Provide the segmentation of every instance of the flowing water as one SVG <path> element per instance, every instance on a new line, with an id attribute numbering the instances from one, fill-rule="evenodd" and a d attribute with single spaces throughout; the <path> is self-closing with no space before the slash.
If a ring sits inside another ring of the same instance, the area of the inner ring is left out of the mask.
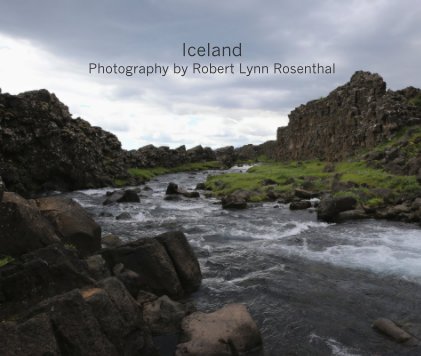
<path id="1" fill-rule="evenodd" d="M 247 304 L 263 335 L 266 355 L 421 355 L 421 348 L 400 345 L 372 330 L 371 325 L 376 318 L 386 317 L 407 325 L 418 335 L 421 323 L 421 229 L 414 225 L 372 220 L 332 224 L 317 221 L 315 213 L 310 211 L 290 211 L 287 205 L 272 203 L 256 204 L 245 210 L 237 211 L 223 210 L 217 200 L 212 198 L 184 199 L 176 201 L 164 201 L 165 190 L 169 181 L 191 190 L 208 175 L 216 172 L 170 174 L 158 177 L 147 184 L 152 190 L 141 190 L 141 202 L 102 206 L 106 189 L 80 191 L 69 194 L 91 212 L 102 227 L 103 234 L 112 233 L 128 240 L 154 236 L 165 231 L 177 229 L 185 233 L 199 258 L 204 278 L 201 289 L 192 296 L 200 310 L 213 310 L 227 303 L 239 302 Z M 114 216 L 127 211 L 133 217 L 129 220 L 116 220 Z M 235 167 L 228 171 L 244 171 L 249 167 Z"/>

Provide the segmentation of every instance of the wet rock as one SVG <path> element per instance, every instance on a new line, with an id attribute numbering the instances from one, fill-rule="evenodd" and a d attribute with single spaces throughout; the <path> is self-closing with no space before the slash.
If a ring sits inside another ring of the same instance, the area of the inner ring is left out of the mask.
<path id="1" fill-rule="evenodd" d="M 3 255 L 19 256 L 25 253 L 60 241 L 49 221 L 43 216 L 34 202 L 29 201 L 14 193 L 6 192 L 3 195 L 3 199 L 0 205 L 0 250 Z"/>
<path id="2" fill-rule="evenodd" d="M 370 217 L 365 210 L 361 209 L 353 209 L 355 210 L 350 210 L 342 212 L 339 213 L 337 217 L 337 221 L 344 222 L 342 221 L 355 220 L 366 219 Z"/>
<path id="3" fill-rule="evenodd" d="M 187 355 L 243 355 L 248 354 L 259 355 L 263 355 L 262 339 L 256 324 L 243 304 L 230 304 L 212 313 L 207 314 L 199 312 L 194 313 L 186 317 L 182 322 L 183 338 L 188 341 L 177 345 L 176 356 Z"/>
<path id="4" fill-rule="evenodd" d="M 384 318 L 380 318 L 380 319 L 375 320 L 372 326 L 374 328 L 386 335 L 392 338 L 396 341 L 400 343 L 406 342 L 411 339 L 412 336 L 398 326 L 392 321 L 388 319 Z"/>
<path id="5" fill-rule="evenodd" d="M 323 220 L 328 222 L 332 222 L 336 220 L 339 213 L 349 210 L 355 209 L 357 202 L 355 198 L 351 196 L 339 197 L 333 197 L 330 195 L 324 195 L 321 199 L 318 209 L 317 215 L 319 220 Z"/>
<path id="6" fill-rule="evenodd" d="M 304 199 L 309 199 L 316 198 L 320 196 L 320 193 L 310 191 L 302 189 L 295 189 L 294 191 L 294 195 L 299 198 Z"/>
<path id="7" fill-rule="evenodd" d="M 289 207 L 291 211 L 292 210 L 302 210 L 310 208 L 312 205 L 310 201 L 306 200 L 303 200 L 299 201 L 291 202 Z"/>
<path id="8" fill-rule="evenodd" d="M 101 228 L 87 213 L 80 205 L 71 199 L 60 197 L 49 197 L 37 199 L 36 202 L 41 212 L 52 224 L 57 234 L 63 242 L 75 246 L 78 251 L 84 256 L 91 254 L 97 251 L 101 248 Z"/>
<path id="9" fill-rule="evenodd" d="M 103 259 L 101 255 L 92 255 L 87 258 L 86 261 L 88 268 L 90 274 L 93 279 L 98 280 L 106 278 L 111 276 L 107 265 L 106 264 L 105 260 Z"/>
<path id="10" fill-rule="evenodd" d="M 175 194 L 179 194 L 178 189 L 178 185 L 176 183 L 170 182 L 167 187 L 166 191 L 166 195 Z"/>
<path id="11" fill-rule="evenodd" d="M 150 186 L 146 185 L 145 185 L 143 189 L 145 191 L 152 191 L 152 188 Z"/>
<path id="12" fill-rule="evenodd" d="M 0 348 L 3 354 L 13 356 L 46 355 L 60 355 L 60 351 L 58 346 L 50 320 L 47 314 L 42 313 L 20 323 L 14 322 L 4 322 L 0 323 Z"/>
<path id="13" fill-rule="evenodd" d="M 185 295 L 173 263 L 164 246 L 155 239 L 147 238 L 149 239 L 142 239 L 113 248 L 108 248 L 101 251 L 102 255 L 106 261 L 111 270 L 116 264 L 121 263 L 127 268 L 139 274 L 143 283 L 141 288 L 150 291 L 158 295 L 166 294 L 173 298 L 179 298 Z"/>
<path id="14" fill-rule="evenodd" d="M 164 246 L 167 253 L 170 257 L 173 263 L 179 279 L 185 292 L 190 293 L 196 291 L 200 286 L 202 280 L 202 276 L 199 263 L 184 233 L 177 231 L 163 233 L 155 238 Z"/>
<path id="15" fill-rule="evenodd" d="M 181 329 L 181 323 L 183 318 L 187 315 L 192 313 L 195 309 L 192 304 L 184 304 L 171 300 L 168 296 L 164 295 L 153 301 L 144 303 L 143 306 L 143 317 L 145 322 L 153 334 L 157 335 L 162 334 L 179 332 Z"/>
<path id="16" fill-rule="evenodd" d="M 129 212 L 124 212 L 122 213 L 117 216 L 116 215 L 116 220 L 128 220 L 132 219 L 132 217 Z"/>
<path id="17" fill-rule="evenodd" d="M 236 192 L 228 196 L 224 197 L 223 197 L 221 201 L 223 210 L 224 209 L 243 209 L 247 208 L 247 202 L 245 198 L 240 194 Z"/>
<path id="18" fill-rule="evenodd" d="M 103 203 L 103 205 L 108 205 L 116 203 L 126 203 L 131 202 L 136 203 L 140 202 L 140 199 L 136 191 L 132 189 L 128 189 L 126 190 L 121 190 L 113 192 L 109 195 L 108 195 L 106 199 Z"/>
<path id="19" fill-rule="evenodd" d="M 170 182 L 167 187 L 166 191 L 166 195 L 168 196 L 177 195 L 181 195 L 188 198 L 196 198 L 200 197 L 200 194 L 197 192 L 196 191 L 190 192 L 183 188 L 179 187 L 176 183 Z M 166 196 L 166 200 L 169 200 L 167 198 Z"/>
<path id="20" fill-rule="evenodd" d="M 119 246 L 123 244 L 123 242 L 119 237 L 115 235 L 110 234 L 105 236 L 102 239 L 102 244 L 106 246 L 107 247 L 115 247 Z"/>
<path id="21" fill-rule="evenodd" d="M 3 194 L 5 190 L 5 187 L 1 177 L 0 175 L 0 202 L 1 202 L 3 198 Z"/>
<path id="22" fill-rule="evenodd" d="M 206 188 L 206 187 L 205 183 L 202 182 L 197 184 L 195 189 L 198 190 L 205 190 Z"/>

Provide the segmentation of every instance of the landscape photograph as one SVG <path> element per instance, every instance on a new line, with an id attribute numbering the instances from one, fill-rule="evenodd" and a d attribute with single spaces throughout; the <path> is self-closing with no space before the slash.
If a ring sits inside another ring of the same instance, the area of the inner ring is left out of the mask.
<path id="1" fill-rule="evenodd" d="M 194 356 L 310 356 L 315 355 L 350 356 L 421 355 L 421 27 L 421 3 L 415 1 L 357 0 L 338 3 L 330 0 L 208 2 L 188 0 L 88 1 L 59 2 L 51 0 L 32 2 L 0 0 L 0 355 L 11 356 Z"/>

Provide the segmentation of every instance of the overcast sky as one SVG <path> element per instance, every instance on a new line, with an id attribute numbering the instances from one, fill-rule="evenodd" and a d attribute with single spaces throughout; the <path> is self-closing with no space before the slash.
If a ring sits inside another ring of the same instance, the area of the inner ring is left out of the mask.
<path id="1" fill-rule="evenodd" d="M 295 107 L 310 100 L 326 95 L 337 86 L 346 82 L 357 69 L 381 73 L 389 88 L 398 89 L 411 85 L 421 87 L 421 2 L 417 0 L 336 1 L 332 0 L 261 1 L 253 0 L 208 1 L 194 0 L 87 0 L 59 1 L 55 0 L 13 1 L 0 0 L 0 86 L 3 92 L 18 93 L 24 91 L 43 88 L 55 93 L 70 109 L 71 113 L 116 134 L 128 150 L 150 143 L 175 147 L 184 144 L 189 147 L 199 144 L 215 147 L 263 142 L 275 138 L 276 128 L 288 124 L 287 114 Z M 236 63 L 269 65 L 276 61 L 286 65 L 311 64 L 315 62 L 326 64 L 336 63 L 336 75 L 264 75 L 249 77 L 238 75 L 202 76 L 145 76 L 90 75 L 87 68 L 90 62 L 125 65 L 171 65 L 175 62 L 185 65 L 195 62 L 227 64 Z M 235 45 L 242 42 L 242 57 L 217 59 L 204 57 L 196 59 L 182 57 L 182 42 L 192 45 Z"/>

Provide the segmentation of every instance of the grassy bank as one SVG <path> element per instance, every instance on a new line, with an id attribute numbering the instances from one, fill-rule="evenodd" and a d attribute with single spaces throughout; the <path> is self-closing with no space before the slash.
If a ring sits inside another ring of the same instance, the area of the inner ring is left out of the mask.
<path id="1" fill-rule="evenodd" d="M 142 168 L 131 168 L 127 171 L 131 177 L 140 179 L 146 181 L 151 179 L 157 176 L 172 173 L 207 170 L 208 169 L 223 169 L 221 162 L 215 161 L 210 161 L 208 162 L 203 162 L 189 163 L 172 167 L 164 167 Z M 128 185 L 129 180 L 123 179 L 116 179 L 114 182 L 115 186 L 122 187 Z"/>
<path id="2" fill-rule="evenodd" d="M 289 194 L 297 188 L 313 191 L 330 191 L 338 195 L 345 194 L 355 196 L 360 202 L 370 205 L 381 205 L 385 199 L 392 199 L 402 195 L 412 195 L 421 193 L 421 187 L 417 182 L 414 176 L 400 176 L 391 174 L 379 169 L 370 168 L 363 161 L 351 162 L 342 162 L 335 165 L 318 161 L 307 161 L 305 162 L 273 163 L 267 163 L 252 167 L 245 173 L 235 173 L 212 176 L 207 179 L 206 184 L 207 188 L 211 189 L 216 196 L 222 196 L 232 193 L 237 190 L 245 190 L 251 192 L 249 201 L 258 201 L 267 200 L 269 191 L 281 194 Z"/>

